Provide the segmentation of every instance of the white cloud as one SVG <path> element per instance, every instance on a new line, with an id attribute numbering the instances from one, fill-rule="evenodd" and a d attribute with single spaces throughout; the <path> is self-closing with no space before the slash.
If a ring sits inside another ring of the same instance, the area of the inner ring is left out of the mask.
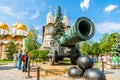
<path id="1" fill-rule="evenodd" d="M 40 30 L 42 28 L 40 27 L 35 27 L 36 30 Z"/>
<path id="2" fill-rule="evenodd" d="M 110 12 L 116 8 L 118 7 L 118 5 L 114 5 L 110 4 L 104 9 L 105 13 L 109 13 Z"/>
<path id="3" fill-rule="evenodd" d="M 30 12 L 26 10 L 27 11 L 20 12 L 15 15 L 18 16 L 22 17 L 28 14 Z"/>
<path id="4" fill-rule="evenodd" d="M 36 26 L 35 29 L 37 30 L 41 30 L 43 26 L 39 25 L 34 25 Z"/>
<path id="5" fill-rule="evenodd" d="M 101 33 L 106 33 L 119 32 L 120 30 L 120 23 L 112 22 L 104 22 L 102 23 L 96 24 L 96 30 Z"/>
<path id="6" fill-rule="evenodd" d="M 11 16 L 15 14 L 13 13 L 11 8 L 6 6 L 0 6 L 0 12 L 2 12 L 6 14 Z"/>
<path id="7" fill-rule="evenodd" d="M 39 27 L 35 27 L 36 31 L 37 30 L 41 29 Z"/>
<path id="8" fill-rule="evenodd" d="M 31 16 L 31 19 L 37 19 L 35 18 L 39 17 L 40 14 L 38 10 L 37 10 L 35 14 Z"/>
<path id="9" fill-rule="evenodd" d="M 15 17 L 19 16 L 22 17 L 28 14 L 29 13 L 28 10 L 23 11 L 15 13 L 12 8 L 5 6 L 0 6 L 0 12 L 4 13 L 10 16 L 15 16 Z"/>
<path id="10" fill-rule="evenodd" d="M 84 0 L 82 1 L 81 1 L 80 5 L 81 9 L 86 10 L 88 9 L 90 0 Z"/>

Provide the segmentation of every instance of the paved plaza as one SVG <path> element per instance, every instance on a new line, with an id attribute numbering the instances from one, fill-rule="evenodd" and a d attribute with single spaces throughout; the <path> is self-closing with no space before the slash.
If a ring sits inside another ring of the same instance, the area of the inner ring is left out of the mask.
<path id="1" fill-rule="evenodd" d="M 0 80 L 33 80 L 33 79 L 26 79 L 25 77 L 27 77 L 27 72 L 22 72 L 22 71 L 17 69 L 18 69 L 13 67 L 13 64 L 8 64 L 8 65 L 0 65 Z M 34 80 L 35 80 L 35 79 Z"/>
<path id="2" fill-rule="evenodd" d="M 13 67 L 13 64 L 10 64 L 6 65 L 0 65 L 0 80 L 37 80 L 36 77 L 36 72 L 32 72 L 31 74 L 32 78 L 28 79 L 24 77 L 27 77 L 27 72 L 21 72 L 23 71 L 19 70 L 18 69 Z M 105 70 L 105 73 L 107 80 L 120 80 L 120 70 L 118 69 L 113 69 L 111 70 Z M 65 80 L 74 80 L 72 79 L 59 76 L 48 76 L 46 77 L 41 77 L 41 79 L 39 80 L 62 80 L 60 79 Z M 84 80 L 82 79 L 74 79 L 77 80 Z"/>

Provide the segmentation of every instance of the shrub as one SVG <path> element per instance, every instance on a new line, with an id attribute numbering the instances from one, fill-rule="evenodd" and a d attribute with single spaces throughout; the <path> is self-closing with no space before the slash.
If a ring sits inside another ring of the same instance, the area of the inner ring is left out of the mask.
<path id="1" fill-rule="evenodd" d="M 30 56 L 32 60 L 39 59 L 46 60 L 47 58 L 47 56 L 49 52 L 49 50 L 34 50 L 30 51 Z"/>

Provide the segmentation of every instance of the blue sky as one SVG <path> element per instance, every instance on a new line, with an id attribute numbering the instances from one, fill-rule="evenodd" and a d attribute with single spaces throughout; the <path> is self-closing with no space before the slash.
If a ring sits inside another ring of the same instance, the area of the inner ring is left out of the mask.
<path id="1" fill-rule="evenodd" d="M 28 28 L 32 25 L 36 26 L 36 30 L 37 28 L 39 31 L 39 36 L 38 34 L 39 42 L 41 42 L 42 28 L 42 26 L 46 24 L 46 16 L 49 11 L 49 6 L 52 6 L 52 12 L 54 16 L 54 11 L 59 5 L 61 6 L 63 15 L 64 15 L 64 9 L 66 9 L 67 13 L 66 13 L 67 15 L 70 19 L 70 25 L 72 25 L 78 17 L 82 17 L 83 16 L 87 17 L 91 19 L 95 25 L 96 32 L 94 37 L 91 39 L 94 41 L 99 41 L 101 37 L 102 37 L 104 33 L 110 33 L 108 34 L 115 32 L 120 32 L 120 0 L 0 0 L 0 22 L 5 21 L 5 22 L 10 28 L 10 29 L 12 28 L 12 24 L 16 23 L 18 20 L 18 16 L 20 17 L 19 19 L 21 23 L 24 23 L 27 27 Z"/>

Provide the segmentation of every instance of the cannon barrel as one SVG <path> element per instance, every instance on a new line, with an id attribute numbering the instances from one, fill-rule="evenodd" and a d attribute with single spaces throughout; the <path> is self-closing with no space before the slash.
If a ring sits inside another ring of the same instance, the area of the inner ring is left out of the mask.
<path id="1" fill-rule="evenodd" d="M 83 17 L 79 17 L 72 27 L 65 32 L 60 38 L 59 41 L 61 45 L 66 46 L 70 46 L 74 45 L 79 42 L 81 41 L 85 41 L 90 39 L 94 36 L 95 32 L 95 28 L 93 23 L 89 18 Z"/>

